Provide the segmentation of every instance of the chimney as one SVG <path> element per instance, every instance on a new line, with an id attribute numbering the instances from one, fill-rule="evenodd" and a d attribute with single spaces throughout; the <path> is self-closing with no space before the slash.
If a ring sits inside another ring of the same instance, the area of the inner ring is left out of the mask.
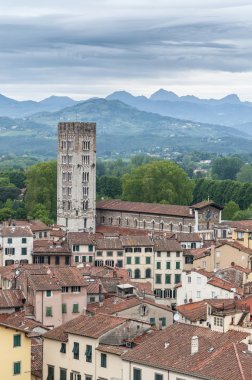
<path id="1" fill-rule="evenodd" d="M 199 347 L 199 341 L 198 336 L 193 336 L 191 340 L 191 355 L 195 355 L 193 354 L 198 353 Z"/>

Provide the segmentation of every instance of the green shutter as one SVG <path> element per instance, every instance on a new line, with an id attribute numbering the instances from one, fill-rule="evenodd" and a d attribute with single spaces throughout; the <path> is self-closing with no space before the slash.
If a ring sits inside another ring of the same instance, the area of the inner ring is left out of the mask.
<path id="1" fill-rule="evenodd" d="M 150 324 L 153 326 L 156 324 L 155 319 L 156 318 L 152 317 L 150 319 Z"/>
<path id="2" fill-rule="evenodd" d="M 171 275 L 170 274 L 166 274 L 165 277 L 165 282 L 166 284 L 170 284 L 171 282 Z"/>
<path id="3" fill-rule="evenodd" d="M 176 262 L 176 269 L 180 269 L 180 262 Z"/>
<path id="4" fill-rule="evenodd" d="M 107 366 L 107 355 L 103 353 L 101 353 L 101 367 L 106 368 Z"/>
<path id="5" fill-rule="evenodd" d="M 52 311 L 52 307 L 46 307 L 46 316 L 48 317 L 52 317 L 53 316 Z"/>
<path id="6" fill-rule="evenodd" d="M 79 313 L 79 304 L 77 303 L 78 304 L 73 304 L 73 313 Z"/>
<path id="7" fill-rule="evenodd" d="M 15 335 L 14 334 L 13 341 L 13 346 L 16 347 L 20 347 L 21 345 L 21 335 L 19 334 Z"/>
<path id="8" fill-rule="evenodd" d="M 14 362 L 13 369 L 13 374 L 16 375 L 21 373 L 21 363 L 20 361 L 18 362 Z"/>
<path id="9" fill-rule="evenodd" d="M 131 264 L 131 257 L 127 257 L 127 264 Z"/>
<path id="10" fill-rule="evenodd" d="M 60 368 L 60 380 L 67 380 L 67 370 L 65 369 Z"/>
<path id="11" fill-rule="evenodd" d="M 63 303 L 65 304 L 62 304 L 62 313 L 67 313 L 67 304 Z"/>
<path id="12" fill-rule="evenodd" d="M 170 262 L 166 262 L 166 269 L 170 269 Z"/>

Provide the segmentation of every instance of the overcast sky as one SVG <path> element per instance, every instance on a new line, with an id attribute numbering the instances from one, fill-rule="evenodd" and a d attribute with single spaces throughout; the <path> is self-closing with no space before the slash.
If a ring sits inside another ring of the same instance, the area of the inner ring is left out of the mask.
<path id="1" fill-rule="evenodd" d="M 136 95 L 143 94 L 147 96 L 161 87 L 175 92 L 180 95 L 191 94 L 207 98 L 213 97 L 220 98 L 230 93 L 237 93 L 242 100 L 252 100 L 252 2 L 244 0 L 82 0 L 44 0 L 40 2 L 32 0 L 0 0 L 0 93 L 18 99 L 39 99 L 52 95 L 67 95 L 77 99 L 84 99 L 94 96 L 105 96 L 116 90 L 127 90 Z"/>

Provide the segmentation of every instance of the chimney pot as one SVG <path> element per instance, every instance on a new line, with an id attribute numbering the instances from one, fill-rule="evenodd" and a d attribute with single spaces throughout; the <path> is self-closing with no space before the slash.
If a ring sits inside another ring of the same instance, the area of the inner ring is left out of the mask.
<path id="1" fill-rule="evenodd" d="M 198 336 L 193 336 L 191 340 L 191 355 L 195 355 L 193 354 L 198 353 L 199 349 L 199 340 Z"/>

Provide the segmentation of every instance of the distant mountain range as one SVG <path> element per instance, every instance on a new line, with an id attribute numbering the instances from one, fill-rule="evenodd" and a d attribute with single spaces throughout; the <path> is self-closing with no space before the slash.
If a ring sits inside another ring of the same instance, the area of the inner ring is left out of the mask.
<path id="1" fill-rule="evenodd" d="M 232 94 L 218 100 L 216 99 L 201 99 L 194 96 L 179 96 L 172 92 L 161 89 L 148 98 L 143 96 L 134 96 L 127 92 L 123 91 L 115 92 L 107 97 L 108 100 L 119 100 L 140 110 L 157 113 L 161 115 L 201 122 L 206 123 L 230 126 L 238 129 L 252 135 L 252 102 L 242 102 L 236 94 Z"/>
<path id="2" fill-rule="evenodd" d="M 151 112 L 165 116 L 172 117 L 178 119 L 189 120 L 197 122 L 230 126 L 252 135 L 252 102 L 242 102 L 236 94 L 231 94 L 221 99 L 201 99 L 192 95 L 182 96 L 178 96 L 173 92 L 160 89 L 148 98 L 144 96 L 134 96 L 128 92 L 122 91 L 115 92 L 106 97 L 106 100 L 118 100 L 141 111 Z M 85 102 L 74 100 L 68 97 L 52 96 L 43 100 L 38 102 L 30 100 L 24 101 L 19 101 L 0 95 L 0 116 L 15 118 L 23 118 L 39 112 L 56 112 L 61 110 L 66 107 L 70 107 Z"/>
<path id="3" fill-rule="evenodd" d="M 190 121 L 174 118 L 140 110 L 119 100 L 112 100 L 110 95 L 109 99 L 91 99 L 84 102 L 80 102 L 55 112 L 39 112 L 29 116 L 16 118 L 0 117 L 0 154 L 14 153 L 18 155 L 25 154 L 34 154 L 43 157 L 56 157 L 57 149 L 57 125 L 59 121 L 95 121 L 97 125 L 97 150 L 98 156 L 106 156 L 112 152 L 116 155 L 124 156 L 131 154 L 165 151 L 167 154 L 177 152 L 202 151 L 220 153 L 243 153 L 252 151 L 252 137 L 245 133 L 241 134 L 237 130 L 230 127 Z M 158 96 L 164 96 L 160 92 Z"/>

